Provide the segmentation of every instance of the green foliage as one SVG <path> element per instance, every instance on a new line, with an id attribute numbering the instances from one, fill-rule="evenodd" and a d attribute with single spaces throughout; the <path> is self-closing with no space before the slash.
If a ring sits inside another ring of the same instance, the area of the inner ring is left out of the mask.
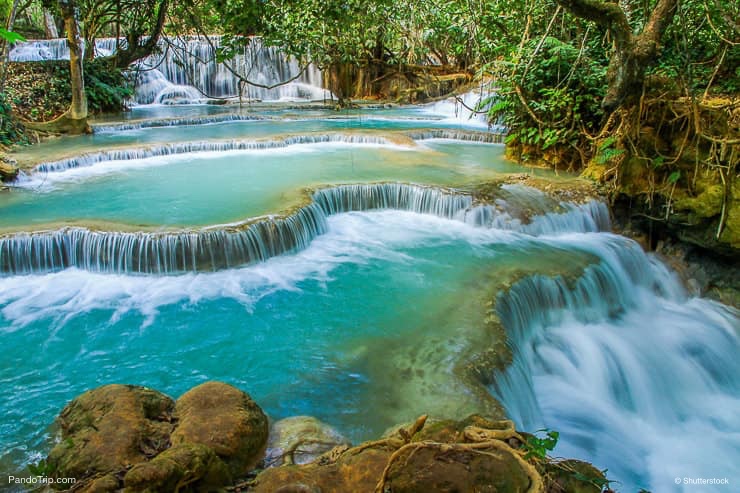
<path id="1" fill-rule="evenodd" d="M 7 146 L 24 139 L 22 128 L 15 119 L 12 113 L 12 109 L 6 98 L 6 93 L 0 93 L 0 145 L 4 145 Z"/>
<path id="2" fill-rule="evenodd" d="M 533 435 L 527 437 L 526 442 L 523 446 L 525 453 L 525 459 L 529 460 L 533 458 L 543 460 L 547 457 L 548 452 L 554 450 L 559 438 L 559 432 L 547 429 L 541 429 L 536 432 L 545 432 L 545 437 L 540 437 Z"/>
<path id="3" fill-rule="evenodd" d="M 617 141 L 616 137 L 610 136 L 603 140 L 600 144 L 595 159 L 598 164 L 606 164 L 624 154 L 624 149 L 618 149 L 614 147 Z"/>
<path id="4" fill-rule="evenodd" d="M 572 148 L 582 144 L 584 128 L 593 132 L 603 116 L 600 104 L 605 88 L 605 65 L 602 55 L 597 51 L 579 50 L 570 44 L 553 37 L 548 36 L 540 39 L 533 39 L 522 47 L 520 54 L 509 54 L 520 57 L 517 63 L 510 62 L 490 65 L 484 69 L 497 75 L 500 88 L 496 103 L 489 108 L 489 119 L 503 122 L 511 131 L 507 142 L 535 146 L 543 151 L 553 147 Z"/>
<path id="5" fill-rule="evenodd" d="M 579 481 L 589 483 L 594 485 L 598 487 L 602 491 L 610 488 L 610 486 L 614 481 L 608 479 L 607 474 L 609 469 L 605 469 L 601 472 L 602 476 L 596 476 L 584 474 L 577 471 L 571 472 L 572 476 Z M 645 490 L 639 490 L 642 492 Z"/>
<path id="6" fill-rule="evenodd" d="M 3 28 L 0 28 L 0 38 L 6 42 L 11 43 L 22 42 L 27 40 L 23 36 L 15 32 L 7 30 Z"/>
<path id="7" fill-rule="evenodd" d="M 112 67 L 106 60 L 96 60 L 87 64 L 85 72 L 85 84 L 89 107 L 90 111 L 96 113 L 120 111 L 125 108 L 126 101 L 133 96 L 133 90 L 127 82 L 123 72 L 119 69 Z"/>
<path id="8" fill-rule="evenodd" d="M 31 474 L 35 476 L 39 476 L 48 477 L 52 476 L 56 471 L 55 464 L 50 463 L 44 459 L 41 459 L 38 463 L 34 464 L 29 464 L 28 469 Z"/>

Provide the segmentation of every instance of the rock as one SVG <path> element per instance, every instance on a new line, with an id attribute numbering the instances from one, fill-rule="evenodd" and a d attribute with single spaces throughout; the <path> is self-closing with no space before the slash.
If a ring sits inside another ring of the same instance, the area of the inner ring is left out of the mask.
<path id="1" fill-rule="evenodd" d="M 198 490 L 205 490 L 225 485 L 224 479 L 230 476 L 227 466 L 218 457 L 213 450 L 203 445 L 185 444 L 179 444 L 163 452 L 148 462 L 137 464 L 124 476 L 124 484 L 126 492 L 136 493 L 170 491 L 176 491 L 184 485 L 197 485 Z"/>
<path id="2" fill-rule="evenodd" d="M 175 410 L 176 417 L 179 421 L 177 427 L 171 436 L 172 446 L 180 444 L 200 444 L 212 449 L 219 458 L 224 461 L 233 477 L 239 477 L 254 467 L 263 455 L 268 435 L 268 421 L 264 413 L 248 394 L 230 385 L 219 382 L 207 382 L 188 391 L 177 400 Z"/>
<path id="3" fill-rule="evenodd" d="M 74 477 L 80 483 L 89 478 L 118 473 L 130 466 L 145 461 L 168 447 L 174 401 L 163 394 L 147 388 L 128 385 L 107 385 L 84 393 L 69 403 L 60 414 L 58 420 L 61 427 L 62 441 L 53 448 L 47 460 L 56 477 Z M 109 491 L 105 486 L 113 483 L 110 478 L 102 478 L 89 486 L 97 485 L 93 491 Z"/>
<path id="4" fill-rule="evenodd" d="M 311 416 L 296 416 L 279 420 L 272 425 L 269 436 L 265 461 L 267 467 L 279 466 L 283 464 L 296 464 L 301 465 L 311 463 L 322 454 L 339 445 L 349 445 L 349 441 L 336 430 L 327 424 Z"/>
<path id="5" fill-rule="evenodd" d="M 541 487 L 543 482 L 534 467 L 524 462 L 519 453 L 502 442 L 499 447 L 490 446 L 473 450 L 464 444 L 467 440 L 464 431 L 469 426 L 501 431 L 501 423 L 473 415 L 461 421 L 443 420 L 430 421 L 420 417 L 413 426 L 400 426 L 404 431 L 389 431 L 384 440 L 361 445 L 337 454 L 332 452 L 305 466 L 289 465 L 267 469 L 255 478 L 254 492 L 318 492 L 325 493 L 353 491 L 374 492 L 388 465 L 384 491 L 403 492 L 456 492 L 470 491 L 493 492 L 528 492 L 534 481 Z M 422 425 L 421 431 L 414 433 Z"/>
<path id="6" fill-rule="evenodd" d="M 0 159 L 0 181 L 12 181 L 16 179 L 20 170 L 12 164 L 4 159 Z"/>
<path id="7" fill-rule="evenodd" d="M 324 493 L 373 492 L 392 451 L 369 448 L 357 454 L 347 453 L 341 456 L 337 462 L 326 464 L 315 462 L 304 466 L 288 465 L 268 469 L 257 476 L 254 488 L 250 493 Z"/>
<path id="8" fill-rule="evenodd" d="M 488 454 L 470 450 L 454 450 L 444 451 L 432 448 L 418 448 L 403 452 L 394 462 L 388 474 L 386 483 L 394 493 L 436 492 L 441 493 L 466 492 L 496 493 L 503 492 L 527 492 L 530 486 L 530 478 L 512 454 Z"/>
<path id="9" fill-rule="evenodd" d="M 96 479 L 80 491 L 84 493 L 107 493 L 117 491 L 120 489 L 119 480 L 117 476 L 113 474 L 108 474 L 104 476 Z"/>

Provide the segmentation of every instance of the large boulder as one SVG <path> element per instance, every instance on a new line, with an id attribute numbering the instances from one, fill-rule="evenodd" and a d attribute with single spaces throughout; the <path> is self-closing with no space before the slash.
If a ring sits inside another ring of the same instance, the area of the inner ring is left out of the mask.
<path id="1" fill-rule="evenodd" d="M 62 411 L 58 419 L 61 429 L 61 441 L 52 450 L 47 460 L 54 477 L 73 477 L 80 483 L 87 479 L 119 473 L 131 466 L 145 461 L 169 447 L 169 436 L 172 429 L 172 415 L 175 405 L 172 399 L 161 393 L 144 387 L 114 384 L 104 386 L 84 393 L 73 400 Z M 107 482 L 112 482 L 108 476 Z"/>
<path id="2" fill-rule="evenodd" d="M 336 430 L 327 424 L 311 416 L 296 416 L 279 420 L 272 425 L 268 441 L 266 457 L 264 462 L 267 467 L 279 466 L 285 464 L 293 464 L 302 465 L 312 462 L 321 455 L 339 445 L 349 445 L 349 441 Z"/>
<path id="3" fill-rule="evenodd" d="M 207 382 L 191 389 L 177 400 L 174 410 L 179 423 L 171 436 L 173 446 L 181 444 L 193 444 L 202 445 L 212 450 L 226 465 L 232 477 L 239 477 L 253 468 L 263 457 L 268 436 L 268 419 L 258 405 L 244 392 L 230 385 L 219 382 Z"/>
<path id="4" fill-rule="evenodd" d="M 456 449 L 447 450 L 425 446 L 418 449 L 411 448 L 399 455 L 388 472 L 386 483 L 394 493 L 443 492 L 447 493 L 460 492 L 502 493 L 530 492 L 531 480 L 514 455 L 487 451 Z"/>

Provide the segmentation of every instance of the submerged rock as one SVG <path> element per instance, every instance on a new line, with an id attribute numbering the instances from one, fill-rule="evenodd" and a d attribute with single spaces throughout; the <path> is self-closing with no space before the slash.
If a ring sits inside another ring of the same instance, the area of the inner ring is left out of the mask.
<path id="1" fill-rule="evenodd" d="M 285 464 L 293 464 L 302 465 L 312 462 L 321 455 L 337 446 L 344 445 L 349 445 L 349 441 L 336 430 L 327 424 L 311 416 L 296 416 L 279 420 L 272 425 L 268 441 L 266 456 L 264 460 L 266 467 L 279 466 Z"/>
<path id="2" fill-rule="evenodd" d="M 118 472 L 132 465 L 144 462 L 167 448 L 170 442 L 169 437 L 172 427 L 172 415 L 175 405 L 174 401 L 162 393 L 143 387 L 113 384 L 104 386 L 84 393 L 69 403 L 58 417 L 63 440 L 52 449 L 47 461 L 55 477 L 74 477 L 80 482 L 85 479 Z M 109 477 L 106 484 L 111 482 Z"/>

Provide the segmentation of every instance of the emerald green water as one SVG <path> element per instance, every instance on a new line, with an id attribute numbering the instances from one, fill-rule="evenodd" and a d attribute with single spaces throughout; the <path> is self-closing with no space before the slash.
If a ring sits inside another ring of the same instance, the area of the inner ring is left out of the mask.
<path id="1" fill-rule="evenodd" d="M 2 458 L 4 472 L 42 454 L 49 446 L 48 426 L 67 401 L 90 387 L 115 382 L 148 385 L 176 397 L 203 380 L 225 380 L 249 392 L 273 419 L 307 413 L 330 422 L 355 441 L 376 436 L 388 427 L 431 409 L 451 416 L 473 410 L 458 398 L 445 402 L 436 391 L 403 388 L 411 371 L 426 385 L 438 384 L 454 395 L 452 373 L 434 367 L 463 345 L 465 333 L 477 333 L 486 310 L 481 294 L 492 269 L 530 261 L 525 257 L 506 254 L 512 250 L 558 254 L 558 249 L 539 246 L 506 233 L 472 227 L 459 222 L 405 212 L 348 213 L 330 218 L 330 232 L 314 241 L 308 250 L 250 267 L 216 273 L 167 277 L 102 275 L 71 269 L 56 274 L 5 278 L 0 283 L 0 335 L 5 353 L 0 366 L 0 387 L 7 398 L 0 403 Z M 410 362 L 412 351 L 425 350 L 419 338 L 446 348 L 444 355 Z M 404 403 L 404 395 L 412 390 L 430 399 Z"/>
<path id="2" fill-rule="evenodd" d="M 68 401 L 88 389 L 114 382 L 149 386 L 175 397 L 205 380 L 224 380 L 250 393 L 273 419 L 308 413 L 330 423 L 355 442 L 376 437 L 387 428 L 423 414 L 457 418 L 491 411 L 491 395 L 496 394 L 519 426 L 530 430 L 546 427 L 562 431 L 558 454 L 593 460 L 599 468 L 610 468 L 628 490 L 673 491 L 675 475 L 740 477 L 737 409 L 740 401 L 738 313 L 714 302 L 688 297 L 674 275 L 630 240 L 592 228 L 581 208 L 564 220 L 533 218 L 535 236 L 402 211 L 353 212 L 328 216 L 326 229 L 306 249 L 249 266 L 208 273 L 163 276 L 103 274 L 71 268 L 50 274 L 0 275 L 0 418 L 0 489 L 7 474 L 21 475 L 27 464 L 46 456 L 53 442 L 55 417 Z M 432 139 L 412 145 L 302 144 L 274 150 L 190 154 L 135 160 L 105 162 L 59 172 L 32 174 L 22 186 L 0 194 L 0 230 L 30 231 L 78 223 L 113 230 L 215 225 L 282 211 L 303 201 L 302 189 L 330 184 L 393 181 L 461 187 L 506 173 L 526 171 L 503 160 L 503 146 Z M 390 137 L 399 130 L 430 128 L 465 129 L 467 124 L 429 117 L 421 108 L 338 115 L 324 110 L 280 111 L 273 108 L 263 112 L 275 120 L 138 129 L 56 140 L 19 152 L 21 162 L 51 161 L 80 153 L 116 147 L 231 138 L 250 139 L 318 132 L 369 132 Z M 465 381 L 459 372 L 489 348 L 501 352 L 505 342 L 491 314 L 492 299 L 514 284 L 507 323 L 522 330 L 507 340 L 515 360 L 488 390 Z M 126 119 L 186 117 L 221 114 L 231 107 L 139 108 Z M 551 202 L 520 186 L 509 192 L 531 194 L 532 210 L 549 210 Z"/>
<path id="3" fill-rule="evenodd" d="M 435 408 L 440 414 L 455 415 L 480 408 L 476 400 L 445 399 L 458 384 L 452 373 L 448 354 L 463 350 L 465 338 L 479 337 L 485 312 L 484 287 L 489 284 L 491 269 L 529 262 L 511 254 L 510 242 L 524 241 L 509 233 L 480 229 L 455 221 L 404 212 L 348 213 L 329 218 L 329 232 L 316 239 L 307 250 L 244 268 L 215 273 L 172 276 L 105 275 L 70 269 L 55 274 L 0 277 L 0 340 L 6 352 L 0 363 L 0 390 L 9 397 L 0 404 L 0 471 L 18 471 L 26 462 L 39 458 L 50 448 L 52 421 L 67 401 L 87 389 L 107 383 L 122 382 L 151 386 L 175 397 L 208 378 L 228 381 L 249 392 L 274 419 L 308 413 L 330 422 L 355 441 L 375 436 L 389 426 Z M 0 228 L 29 231 L 47 224 L 103 224 L 102 229 L 214 225 L 281 211 L 302 202 L 304 188 L 337 183 L 396 181 L 443 185 L 463 185 L 521 169 L 503 159 L 503 146 L 434 140 L 411 145 L 310 144 L 265 151 L 210 152 L 104 163 L 60 172 L 31 175 L 31 184 L 0 195 Z M 420 120 L 415 113 L 374 111 L 374 119 L 322 112 L 270 113 L 276 120 L 140 129 L 61 139 L 20 151 L 22 158 L 47 161 L 112 146 L 233 138 L 248 139 L 322 131 L 394 131 L 406 129 L 461 126 Z M 195 116 L 220 112 L 205 108 L 143 110 L 137 117 Z M 436 355 L 410 363 L 412 350 L 421 349 Z"/>
<path id="4" fill-rule="evenodd" d="M 301 191 L 306 187 L 330 184 L 382 181 L 416 182 L 443 185 L 460 185 L 492 177 L 497 173 L 521 171 L 517 166 L 503 159 L 503 146 L 439 141 L 428 141 L 414 148 L 387 147 L 344 144 L 319 144 L 297 145 L 279 150 L 191 154 L 98 164 L 59 173 L 40 174 L 30 186 L 10 194 L 0 194 L 0 228 L 75 220 L 108 221 L 154 226 L 205 225 L 232 222 L 255 216 L 282 211 L 302 201 Z"/>

